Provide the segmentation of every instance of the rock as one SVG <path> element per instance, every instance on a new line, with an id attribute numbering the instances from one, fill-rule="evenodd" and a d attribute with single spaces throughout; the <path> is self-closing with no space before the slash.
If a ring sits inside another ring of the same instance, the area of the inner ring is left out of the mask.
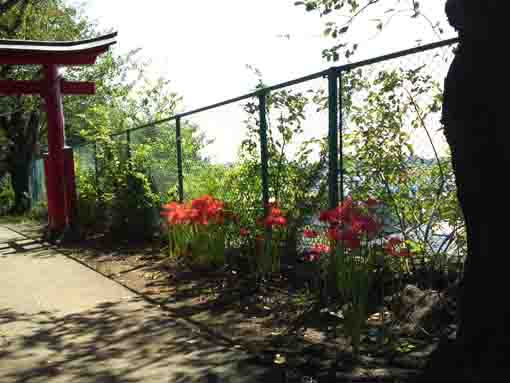
<path id="1" fill-rule="evenodd" d="M 451 308 L 451 303 L 448 298 L 448 292 L 443 293 L 433 290 L 422 290 L 413 285 L 407 285 L 399 296 L 394 301 L 392 308 L 396 318 L 401 322 L 400 327 L 403 334 L 410 336 L 429 335 L 436 334 L 449 325 L 454 319 Z"/>
<path id="2" fill-rule="evenodd" d="M 433 343 L 419 350 L 410 352 L 404 354 L 398 355 L 391 359 L 391 364 L 397 367 L 409 369 L 421 369 L 425 368 L 427 364 L 430 357 L 437 348 L 437 344 Z"/>

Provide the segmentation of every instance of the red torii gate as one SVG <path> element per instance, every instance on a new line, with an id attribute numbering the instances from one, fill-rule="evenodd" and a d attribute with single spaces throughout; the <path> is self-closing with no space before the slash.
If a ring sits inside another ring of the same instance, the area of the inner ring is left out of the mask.
<path id="1" fill-rule="evenodd" d="M 65 150 L 64 116 L 63 111 L 62 96 L 66 94 L 81 95 L 91 95 L 95 93 L 95 82 L 72 82 L 63 80 L 58 71 L 59 67 L 67 66 L 88 65 L 94 64 L 98 56 L 107 51 L 111 45 L 115 44 L 117 32 L 88 40 L 56 42 L 12 40 L 0 40 L 0 65 L 41 65 L 43 76 L 41 80 L 28 81 L 6 80 L 0 81 L 0 95 L 14 96 L 21 95 L 39 95 L 44 98 L 48 124 L 48 155 L 45 161 L 45 166 L 48 208 L 48 226 L 51 234 L 58 234 L 63 232 L 66 227 L 74 224 L 74 210 L 76 206 L 76 192 L 74 174 L 74 165 L 72 154 L 67 156 Z"/>

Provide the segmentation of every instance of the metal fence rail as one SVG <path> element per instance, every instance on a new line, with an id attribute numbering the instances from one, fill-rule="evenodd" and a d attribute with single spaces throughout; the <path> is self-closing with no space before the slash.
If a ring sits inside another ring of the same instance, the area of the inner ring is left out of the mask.
<path id="1" fill-rule="evenodd" d="M 289 81 L 258 89 L 244 95 L 185 112 L 113 134 L 112 138 L 123 151 L 123 158 L 130 159 L 141 145 L 150 145 L 150 137 L 166 137 L 168 142 L 173 142 L 166 152 L 157 152 L 158 158 L 167 158 L 164 167 L 150 168 L 150 174 L 161 187 L 160 191 L 165 192 L 171 187 L 175 187 L 175 199 L 182 202 L 193 194 L 190 188 L 189 179 L 195 171 L 183 147 L 186 143 L 185 126 L 197 116 L 204 116 L 226 107 L 238 107 L 244 102 L 252 103 L 255 112 L 253 116 L 257 119 L 259 154 L 258 175 L 261 189 L 259 206 L 262 210 L 271 200 L 272 181 L 269 167 L 268 134 L 275 119 L 268 111 L 268 101 L 278 90 L 291 89 L 311 83 L 322 87 L 324 94 L 323 105 L 324 115 L 320 127 L 313 126 L 316 132 L 327 144 L 327 154 L 324 172 L 324 183 L 327 178 L 327 200 L 323 204 L 332 208 L 338 206 L 348 193 L 352 193 L 359 183 L 349 168 L 354 157 L 348 150 L 347 139 L 352 132 L 361 129 L 353 120 L 350 103 L 362 105 L 364 95 L 355 90 L 347 89 L 352 74 L 362 71 L 364 76 L 372 78 L 381 72 L 381 68 L 395 70 L 404 66 L 427 68 L 438 76 L 435 80 L 440 82 L 446 73 L 444 68 L 436 69 L 438 52 L 443 54 L 442 62 L 446 63 L 454 56 L 450 48 L 457 43 L 459 39 L 450 39 L 366 60 L 334 67 Z M 100 187 L 103 177 L 103 164 L 107 161 L 98 142 L 89 142 L 74 147 L 79 168 L 94 175 L 96 184 Z M 435 147 L 428 131 L 424 139 L 436 155 L 435 163 L 439 163 Z M 394 183 L 386 186 L 393 190 L 406 185 Z M 35 193 L 42 199 L 45 193 L 37 187 Z"/>
<path id="2" fill-rule="evenodd" d="M 344 197 L 343 167 L 342 112 L 342 101 L 341 86 L 342 76 L 352 70 L 373 65 L 391 60 L 451 46 L 457 43 L 459 39 L 455 38 L 400 51 L 366 60 L 334 67 L 299 78 L 263 88 L 247 94 L 203 107 L 177 114 L 171 117 L 155 121 L 127 130 L 113 134 L 113 136 L 125 136 L 128 147 L 127 151 L 130 152 L 131 141 L 130 137 L 134 132 L 155 127 L 175 120 L 176 149 L 178 181 L 178 193 L 180 201 L 184 200 L 183 171 L 183 157 L 181 143 L 181 124 L 184 118 L 227 105 L 254 98 L 259 99 L 259 108 L 261 116 L 265 113 L 265 100 L 270 93 L 281 89 L 304 83 L 308 81 L 320 78 L 327 78 L 329 82 L 329 93 L 328 97 L 329 115 L 329 205 L 334 208 Z M 267 124 L 261 124 L 261 143 L 262 179 L 267 178 L 267 150 L 264 140 Z M 269 198 L 269 183 L 266 179 L 263 185 L 264 204 Z M 77 147 L 95 144 L 87 143 Z M 336 159 L 340 157 L 340 164 Z"/>

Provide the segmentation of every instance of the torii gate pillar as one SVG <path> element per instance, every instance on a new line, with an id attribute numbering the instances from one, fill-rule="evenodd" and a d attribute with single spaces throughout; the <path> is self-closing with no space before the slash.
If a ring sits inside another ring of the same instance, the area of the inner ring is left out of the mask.
<path id="1" fill-rule="evenodd" d="M 49 226 L 51 230 L 59 231 L 64 228 L 67 224 L 74 224 L 70 221 L 72 216 L 72 212 L 66 210 L 66 201 L 76 200 L 76 197 L 66 193 L 66 183 L 74 183 L 75 179 L 70 179 L 65 175 L 64 154 L 65 139 L 64 126 L 64 118 L 60 80 L 58 74 L 58 66 L 54 65 L 45 65 L 44 70 L 45 77 L 43 81 L 46 82 L 46 94 L 44 95 L 45 107 L 47 113 L 48 133 L 48 154 L 46 170 Z"/>

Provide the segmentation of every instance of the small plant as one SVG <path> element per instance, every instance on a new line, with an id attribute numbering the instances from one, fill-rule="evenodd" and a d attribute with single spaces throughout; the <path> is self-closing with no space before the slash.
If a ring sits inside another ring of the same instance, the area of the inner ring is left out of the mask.
<path id="1" fill-rule="evenodd" d="M 225 232 L 226 214 L 224 202 L 207 195 L 205 195 L 190 202 L 181 204 L 173 202 L 163 206 L 163 211 L 161 214 L 166 220 L 169 239 L 169 247 L 170 255 L 176 257 L 184 257 L 191 261 L 194 265 L 200 265 L 210 267 L 217 267 L 223 265 L 225 261 L 224 257 L 225 247 Z"/>
<path id="2" fill-rule="evenodd" d="M 382 220 L 376 215 L 378 202 L 371 198 L 363 202 L 357 202 L 349 197 L 336 208 L 320 213 L 320 220 L 328 224 L 327 232 L 321 235 L 329 240 L 330 256 L 328 267 L 327 282 L 329 293 L 339 298 L 344 308 L 345 327 L 350 335 L 354 354 L 358 356 L 362 329 L 368 316 L 368 308 L 369 292 L 373 285 L 376 270 L 384 260 L 385 254 L 404 260 L 412 255 L 402 240 L 395 238 L 385 239 L 381 237 L 383 227 Z M 320 236 L 320 233 L 312 232 L 306 232 L 307 236 Z M 324 249 L 328 248 L 324 245 L 316 244 Z"/>
<path id="3" fill-rule="evenodd" d="M 10 208 L 13 204 L 15 199 L 14 192 L 12 188 L 9 175 L 2 178 L 0 178 L 0 214 L 5 214 Z"/>
<path id="4" fill-rule="evenodd" d="M 287 220 L 283 215 L 283 213 L 276 203 L 271 203 L 268 207 L 266 216 L 257 220 L 258 224 L 263 226 L 265 230 L 270 232 L 271 237 L 268 243 L 267 238 L 263 237 L 264 243 L 264 252 L 258 257 L 259 269 L 262 274 L 266 275 L 272 272 L 278 272 L 280 269 L 281 247 L 281 243 L 283 243 L 285 235 L 285 229 L 287 225 Z"/>

